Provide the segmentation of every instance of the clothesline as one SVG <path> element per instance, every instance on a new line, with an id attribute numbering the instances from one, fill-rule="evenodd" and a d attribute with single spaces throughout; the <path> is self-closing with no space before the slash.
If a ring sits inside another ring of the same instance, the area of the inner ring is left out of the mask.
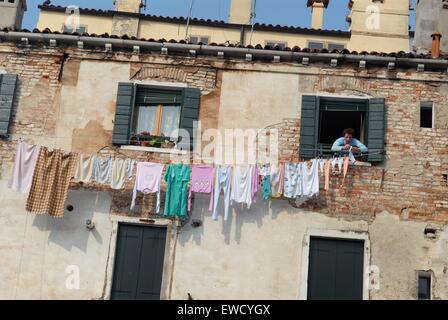
<path id="1" fill-rule="evenodd" d="M 249 209 L 256 200 L 260 186 L 263 191 L 263 198 L 266 202 L 272 197 L 279 197 L 307 199 L 319 194 L 319 173 L 325 176 L 325 189 L 328 190 L 330 174 L 343 175 L 345 181 L 349 163 L 349 157 L 338 157 L 331 160 L 317 159 L 295 163 L 286 162 L 275 165 L 268 164 L 234 165 L 207 165 L 199 164 L 193 165 L 180 163 L 167 165 L 163 179 L 167 183 L 164 215 L 183 218 L 191 208 L 191 197 L 193 192 L 210 194 L 210 211 L 213 211 L 213 218 L 218 220 L 219 214 L 218 205 L 221 189 L 224 189 L 224 200 L 225 212 L 224 219 L 228 218 L 230 203 L 244 203 Z M 137 191 L 146 194 L 157 194 L 156 212 L 160 211 L 160 197 L 162 174 L 165 168 L 164 164 L 118 158 L 113 160 L 110 156 L 86 155 L 72 152 L 68 153 L 58 149 L 50 151 L 44 146 L 29 145 L 22 140 L 18 145 L 10 188 L 23 193 L 29 192 L 27 203 L 27 210 L 39 214 L 46 213 L 58 217 L 64 215 L 64 204 L 67 196 L 70 180 L 88 183 L 93 182 L 108 185 L 113 189 L 124 189 L 125 182 L 131 180 L 135 169 L 135 180 L 130 210 L 134 210 Z"/>

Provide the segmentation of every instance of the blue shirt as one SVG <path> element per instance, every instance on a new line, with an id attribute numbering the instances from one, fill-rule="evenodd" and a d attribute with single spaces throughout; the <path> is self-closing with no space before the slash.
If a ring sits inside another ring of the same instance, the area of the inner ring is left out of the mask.
<path id="1" fill-rule="evenodd" d="M 340 152 L 345 145 L 345 141 L 344 137 L 340 137 L 342 138 L 337 139 L 334 143 L 331 150 L 333 152 Z M 368 148 L 362 143 L 358 140 L 354 138 L 352 138 L 350 143 L 352 147 L 356 147 L 359 148 L 362 153 L 364 153 L 368 152 Z"/>

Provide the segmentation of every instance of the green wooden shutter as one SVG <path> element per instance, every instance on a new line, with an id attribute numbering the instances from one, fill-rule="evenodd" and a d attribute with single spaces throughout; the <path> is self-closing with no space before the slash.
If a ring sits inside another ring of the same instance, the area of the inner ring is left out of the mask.
<path id="1" fill-rule="evenodd" d="M 318 123 L 319 101 L 319 97 L 315 96 L 304 95 L 302 98 L 301 125 L 300 146 L 300 157 L 305 158 L 312 158 L 316 156 L 317 152 L 315 149 L 317 149 L 317 133 Z"/>
<path id="2" fill-rule="evenodd" d="M 166 234 L 167 232 L 165 228 L 120 224 L 118 230 L 112 285 L 111 296 L 111 300 L 159 300 L 161 293 L 165 252 Z"/>
<path id="3" fill-rule="evenodd" d="M 192 150 L 194 137 L 193 135 L 194 121 L 197 121 L 199 118 L 199 114 L 201 91 L 196 88 L 188 88 L 184 89 L 182 109 L 180 123 L 180 129 L 184 129 L 189 132 L 190 137 L 190 141 L 179 141 L 181 142 L 177 145 L 184 150 Z M 188 148 L 188 143 L 190 144 L 190 148 Z"/>
<path id="4" fill-rule="evenodd" d="M 7 137 L 10 124 L 13 105 L 16 88 L 17 80 L 17 75 L 8 74 L 0 75 L 0 137 Z"/>
<path id="5" fill-rule="evenodd" d="M 382 162 L 384 159 L 385 128 L 386 123 L 385 114 L 385 98 L 374 98 L 369 100 L 368 121 L 367 142 L 367 146 L 369 149 L 368 162 Z"/>
<path id="6" fill-rule="evenodd" d="M 364 241 L 352 240 L 327 239 L 312 237 L 310 240 L 309 259 L 307 296 L 308 300 L 363 300 Z"/>
<path id="7" fill-rule="evenodd" d="M 116 106 L 115 118 L 112 142 L 115 145 L 124 145 L 129 144 L 130 138 L 130 133 L 132 129 L 132 122 L 134 103 L 134 96 L 135 88 L 134 84 L 130 83 L 119 83 L 118 88 Z"/>

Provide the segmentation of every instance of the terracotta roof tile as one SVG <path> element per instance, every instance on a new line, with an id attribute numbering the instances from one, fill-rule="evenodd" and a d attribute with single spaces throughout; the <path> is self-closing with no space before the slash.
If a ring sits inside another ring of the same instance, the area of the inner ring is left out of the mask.
<path id="1" fill-rule="evenodd" d="M 301 48 L 296 46 L 292 48 L 288 47 L 284 48 L 278 46 L 272 47 L 260 44 L 244 46 L 240 45 L 235 45 L 227 43 L 211 43 L 207 46 L 232 47 L 237 47 L 241 48 L 265 50 L 286 51 L 309 53 L 329 53 L 349 55 L 358 55 L 362 56 L 364 55 L 385 57 L 389 57 L 419 59 L 432 59 L 431 54 L 418 54 L 411 52 L 395 52 L 387 53 L 374 51 L 370 52 L 364 51 L 360 52 L 344 49 L 340 51 L 336 50 L 329 51 L 328 49 L 319 49 Z M 171 43 L 187 44 L 187 42 L 183 40 L 180 41 L 173 39 L 168 40 L 163 38 L 159 39 L 150 39 L 131 37 L 126 35 L 121 37 L 114 35 L 110 35 L 106 33 L 100 35 L 92 33 L 92 34 L 87 33 L 81 34 L 52 31 L 47 28 L 43 30 L 35 29 L 31 31 L 27 29 L 14 30 L 16 29 L 5 28 L 0 30 L 4 32 L 16 32 L 33 33 L 56 34 L 74 35 L 86 37 L 99 38 L 105 38 L 129 40 L 135 40 L 148 42 Z M 440 59 L 448 60 L 448 54 L 444 52 Z"/>
<path id="2" fill-rule="evenodd" d="M 284 32 L 304 34 L 319 34 L 350 37 L 350 32 L 339 30 L 328 30 L 304 28 L 301 27 L 276 25 L 270 24 L 257 23 L 253 26 L 255 30 L 265 31 Z M 145 19 L 158 21 L 180 23 L 186 23 L 187 18 L 183 17 L 170 17 L 148 14 L 120 12 L 120 14 L 131 16 L 138 16 L 142 19 Z M 201 25 L 209 25 L 218 27 L 241 28 L 242 25 L 238 24 L 233 24 L 220 20 L 215 20 L 199 18 L 192 18 L 189 23 Z M 117 13 L 117 11 L 111 10 L 93 9 L 85 8 L 79 8 L 80 12 L 86 14 L 90 14 L 112 16 Z M 67 7 L 56 5 L 50 5 L 42 4 L 37 7 L 42 10 L 46 10 L 64 12 L 66 11 Z M 250 25 L 246 25 L 245 26 L 250 27 Z"/>

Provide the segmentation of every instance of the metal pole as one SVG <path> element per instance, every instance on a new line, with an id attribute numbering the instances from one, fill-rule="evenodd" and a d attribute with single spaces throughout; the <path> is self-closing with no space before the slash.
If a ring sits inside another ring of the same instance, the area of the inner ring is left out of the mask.
<path id="1" fill-rule="evenodd" d="M 188 15 L 186 29 L 185 40 L 188 41 L 189 35 L 189 30 L 190 20 L 192 15 L 192 11 L 194 3 L 194 0 L 190 0 L 189 12 Z"/>
<path id="2" fill-rule="evenodd" d="M 257 0 L 253 0 L 253 3 L 251 15 L 251 29 L 250 40 L 249 45 L 252 45 L 252 41 L 254 29 L 254 22 L 256 15 L 256 8 Z"/>

